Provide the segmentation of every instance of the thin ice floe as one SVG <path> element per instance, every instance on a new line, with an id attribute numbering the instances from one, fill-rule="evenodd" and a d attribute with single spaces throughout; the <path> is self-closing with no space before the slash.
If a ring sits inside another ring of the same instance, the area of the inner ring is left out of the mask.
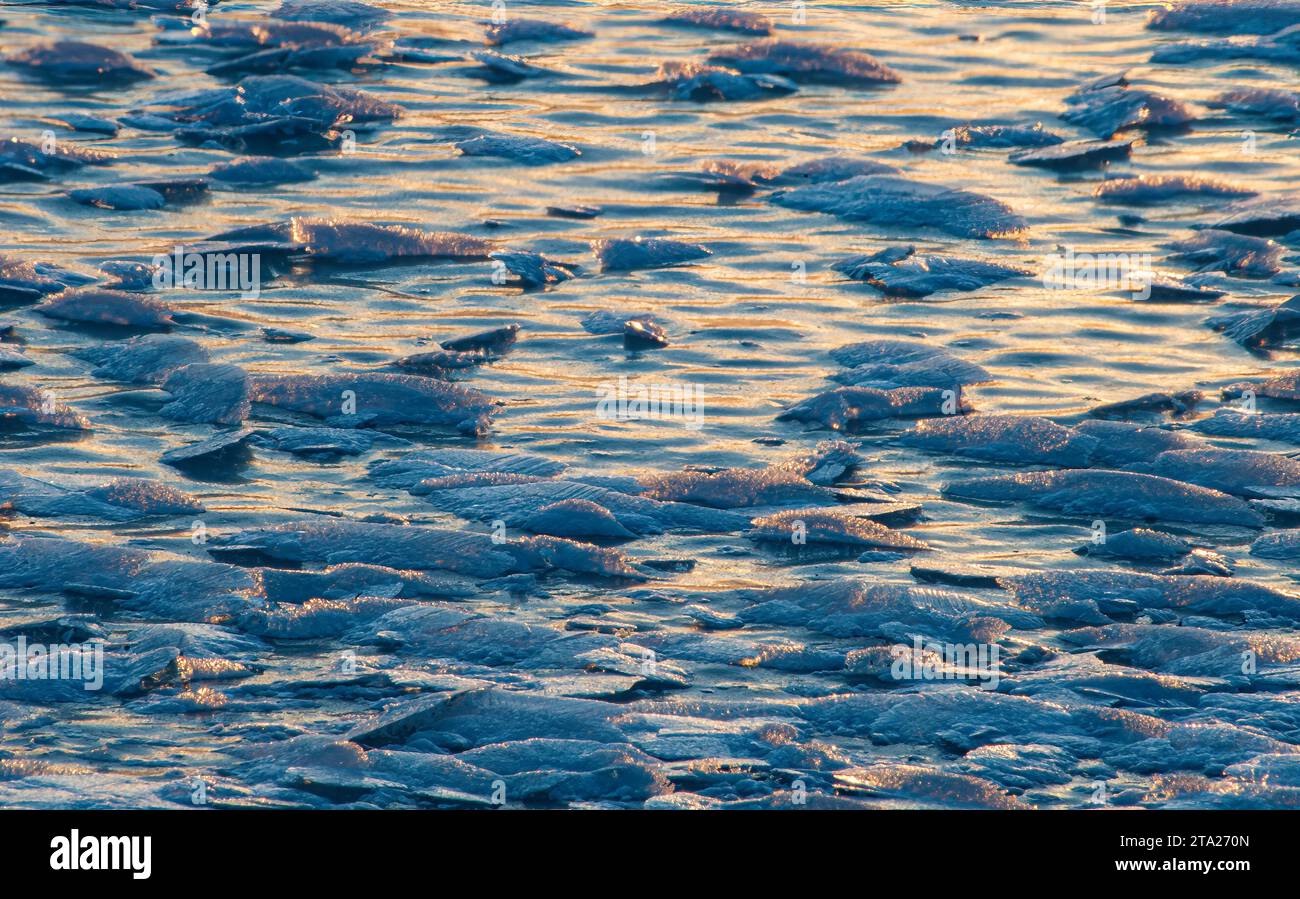
<path id="1" fill-rule="evenodd" d="M 867 517 L 859 517 L 851 508 L 829 509 L 793 510 L 757 518 L 747 536 L 754 540 L 801 545 L 805 543 L 842 545 L 858 547 L 904 550 L 921 550 L 929 548 L 927 544 L 905 533 L 895 530 Z"/>
<path id="2" fill-rule="evenodd" d="M 1020 152 L 1011 155 L 1008 160 L 1014 165 L 1044 168 L 1067 172 L 1104 168 L 1111 163 L 1129 160 L 1135 141 L 1122 139 L 1096 141 L 1073 141 Z"/>
<path id="3" fill-rule="evenodd" d="M 0 181 L 44 181 L 87 166 L 106 166 L 114 162 L 113 157 L 102 152 L 83 148 L 69 142 L 56 142 L 54 146 L 38 145 L 13 136 L 0 142 Z"/>
<path id="4" fill-rule="evenodd" d="M 94 279 L 48 263 L 27 261 L 0 255 L 0 300 L 10 304 L 37 301 L 48 295 L 89 283 Z"/>
<path id="5" fill-rule="evenodd" d="M 488 241 L 466 235 L 443 232 L 431 232 L 405 226 L 390 226 L 361 222 L 347 222 L 330 219 L 298 217 L 286 221 L 237 229 L 211 236 L 202 250 L 213 253 L 252 252 L 277 253 L 323 262 L 360 265 L 401 260 L 416 261 L 434 259 L 466 260 L 487 258 L 492 246 Z"/>
<path id="6" fill-rule="evenodd" d="M 190 38 L 231 53 L 228 57 L 208 66 L 207 73 L 218 76 L 275 75 L 296 71 L 308 72 L 332 69 L 353 70 L 371 62 L 389 49 L 391 43 L 375 41 L 337 25 L 321 24 L 273 23 L 252 29 L 247 25 L 231 21 L 208 25 Z"/>
<path id="7" fill-rule="evenodd" d="M 1238 199 L 1255 195 L 1255 191 L 1220 179 L 1189 175 L 1139 175 L 1134 177 L 1116 178 L 1105 181 L 1094 190 L 1094 196 L 1107 202 L 1129 205 L 1152 205 L 1172 201 L 1184 201 L 1228 199 Z"/>
<path id="8" fill-rule="evenodd" d="M 97 208 L 121 211 L 135 211 L 159 209 L 193 203 L 207 197 L 208 183 L 203 179 L 184 179 L 186 180 L 146 182 L 77 189 L 68 192 L 68 197 L 79 204 Z"/>
<path id="9" fill-rule="evenodd" d="M 1069 109 L 1061 116 L 1063 120 L 1091 131 L 1105 141 L 1122 132 L 1135 129 L 1145 130 L 1179 128 L 1194 121 L 1196 116 L 1188 106 L 1180 101 L 1152 91 L 1131 87 L 1125 75 L 1101 79 L 1084 86 L 1066 100 Z"/>
<path id="10" fill-rule="evenodd" d="M 180 96 L 168 96 L 122 120 L 144 130 L 168 130 L 183 142 L 199 144 L 214 143 L 236 152 L 260 150 L 285 154 L 340 146 L 342 130 L 372 127 L 391 122 L 403 115 L 403 108 L 356 89 L 324 85 L 291 75 L 250 75 L 231 87 L 215 88 Z"/>
<path id="11" fill-rule="evenodd" d="M 1216 409 L 1213 416 L 1192 423 L 1189 427 L 1197 432 L 1213 436 L 1224 437 L 1265 439 L 1300 444 L 1300 413 L 1247 413 L 1227 408 Z"/>
<path id="12" fill-rule="evenodd" d="M 244 428 L 237 430 L 221 432 L 205 440 L 172 449 L 162 454 L 160 461 L 166 464 L 182 468 L 189 465 L 213 465 L 232 461 L 245 454 L 249 438 L 255 434 L 254 429 Z"/>
<path id="13" fill-rule="evenodd" d="M 881 762 L 865 767 L 835 772 L 835 787 L 851 794 L 864 794 L 874 798 L 904 802 L 910 807 L 942 809 L 993 809 L 1010 810 L 1031 808 L 1027 804 L 1007 795 L 996 785 L 980 778 L 947 772 L 932 766 Z"/>
<path id="14" fill-rule="evenodd" d="M 487 395 L 470 388 L 413 375 L 358 374 L 354 375 L 256 375 L 250 379 L 249 396 L 252 401 L 324 419 L 329 426 L 367 426 L 382 427 L 409 423 L 445 426 L 469 433 L 481 433 L 489 427 L 496 405 Z"/>
<path id="15" fill-rule="evenodd" d="M 604 271 L 623 271 L 671 266 L 709 257 L 713 252 L 701 245 L 661 238 L 644 238 L 639 236 L 631 239 L 604 239 L 593 242 L 592 250 Z"/>
<path id="16" fill-rule="evenodd" d="M 1198 271 L 1220 271 L 1227 274 L 1253 278 L 1264 278 L 1277 274 L 1281 269 L 1285 248 L 1271 239 L 1242 235 L 1219 229 L 1206 229 L 1193 236 L 1169 245 L 1175 252 L 1170 259 L 1185 260 L 1198 266 Z"/>
<path id="17" fill-rule="evenodd" d="M 519 251 L 511 252 L 497 252 L 491 253 L 491 258 L 500 262 L 510 274 L 514 275 L 524 288 L 536 288 L 563 282 L 576 277 L 581 270 L 579 266 L 550 259 L 537 253 Z"/>
<path id="18" fill-rule="evenodd" d="M 1217 41 L 1197 41 L 1161 46 L 1152 55 L 1152 61 L 1175 63 L 1241 59 L 1261 61 L 1293 66 L 1300 63 L 1300 27 L 1291 26 L 1273 36 L 1260 38 L 1233 38 Z M 1297 95 L 1288 91 L 1268 89 L 1244 89 L 1226 92 L 1208 103 L 1212 108 L 1223 109 L 1245 118 L 1260 120 L 1269 125 L 1286 127 L 1294 123 L 1300 112 Z"/>
<path id="19" fill-rule="evenodd" d="M 799 82 L 841 84 L 856 86 L 877 86 L 898 83 L 903 79 L 897 72 L 865 53 L 816 43 L 770 39 L 717 50 L 709 58 L 711 63 L 730 67 L 745 73 L 781 76 Z"/>
<path id="20" fill-rule="evenodd" d="M 14 426 L 57 429 L 78 431 L 91 429 L 88 419 L 76 412 L 63 401 L 52 394 L 35 388 L 16 385 L 0 384 L 0 421 L 7 430 Z"/>
<path id="21" fill-rule="evenodd" d="M 489 361 L 489 357 L 481 351 L 469 352 L 459 352 L 442 350 L 414 354 L 397 359 L 393 365 L 405 372 L 443 379 L 450 380 L 453 374 L 470 370 Z"/>
<path id="22" fill-rule="evenodd" d="M 57 123 L 75 131 L 112 137 L 116 136 L 121 129 L 116 122 L 104 118 L 78 113 L 64 113 L 55 119 Z"/>
<path id="23" fill-rule="evenodd" d="M 954 150 L 971 149 L 1041 148 L 1060 144 L 1065 140 L 1061 136 L 1046 130 L 1040 121 L 1031 126 L 983 125 L 964 125 L 946 130 L 931 145 L 920 141 L 907 143 L 908 149 L 921 150 L 950 147 Z"/>
<path id="24" fill-rule="evenodd" d="M 1251 348 L 1270 347 L 1286 341 L 1300 331 L 1300 297 L 1294 297 L 1275 306 L 1217 315 L 1207 320 L 1206 324 L 1238 343 Z"/>
<path id="25" fill-rule="evenodd" d="M 547 164 L 567 161 L 581 156 L 581 151 L 574 146 L 541 138 L 494 132 L 482 132 L 473 137 L 456 143 L 455 147 L 463 156 L 475 156 L 505 158 L 515 162 L 531 165 Z"/>
<path id="26" fill-rule="evenodd" d="M 972 415 L 932 419 L 921 422 L 898 438 L 902 444 L 932 451 L 945 452 L 980 460 L 1075 467 L 1087 467 L 1100 442 L 1097 438 L 1082 434 L 1073 429 L 1036 416 Z"/>
<path id="27" fill-rule="evenodd" d="M 11 369 L 27 367 L 36 364 L 33 360 L 27 357 L 25 353 L 19 348 L 15 348 L 0 346 L 0 369 Z"/>
<path id="28" fill-rule="evenodd" d="M 1258 396 L 1290 401 L 1300 401 L 1300 369 L 1285 372 L 1258 382 L 1245 382 L 1225 387 L 1221 393 L 1225 399 L 1234 399 L 1242 396 L 1247 390 Z"/>
<path id="29" fill-rule="evenodd" d="M 745 73 L 721 66 L 675 61 L 661 64 L 655 81 L 645 86 L 665 92 L 672 99 L 699 102 L 722 101 L 750 101 L 785 95 L 798 90 L 798 85 L 787 78 L 771 74 Z"/>
<path id="30" fill-rule="evenodd" d="M 203 511 L 203 506 L 192 498 L 160 482 L 129 478 L 121 478 L 98 487 L 78 488 L 49 483 L 24 476 L 14 470 L 0 470 L 0 503 L 22 514 L 37 517 L 86 517 L 109 521 L 128 521 L 144 517 L 187 515 Z"/>
<path id="31" fill-rule="evenodd" d="M 1248 200 L 1229 206 L 1224 211 L 1229 214 L 1211 225 L 1214 229 L 1263 238 L 1285 236 L 1300 228 L 1300 203 L 1293 196 L 1272 196 Z"/>
<path id="32" fill-rule="evenodd" d="M 1300 494 L 1300 462 L 1282 455 L 1250 450 L 1201 448 L 1166 451 L 1146 463 L 1134 463 L 1130 468 L 1240 496 L 1277 495 L 1277 491 L 1268 488 L 1283 488 L 1288 493 Z"/>
<path id="33" fill-rule="evenodd" d="M 1200 391 L 1191 390 L 1178 392 L 1166 392 L 1160 391 L 1096 406 L 1089 410 L 1089 414 L 1098 419 L 1118 420 L 1158 418 L 1166 412 L 1178 417 L 1190 414 L 1205 397 Z"/>
<path id="34" fill-rule="evenodd" d="M 935 588 L 868 583 L 856 580 L 837 580 L 741 592 L 740 597 L 751 604 L 738 615 L 747 624 L 805 627 L 829 635 L 851 637 L 881 637 L 911 644 L 913 634 L 957 642 L 995 638 L 1010 627 L 1031 628 L 1042 626 L 1042 619 L 1036 614 L 994 598 L 988 599 Z"/>
<path id="35" fill-rule="evenodd" d="M 486 38 L 489 43 L 497 46 L 515 42 L 527 41 L 546 42 L 581 39 L 593 36 L 592 32 L 551 21 L 516 17 L 511 16 L 506 22 L 490 24 L 486 30 Z"/>
<path id="36" fill-rule="evenodd" d="M 1132 521 L 1176 521 L 1261 527 L 1264 518 L 1241 499 L 1215 490 L 1149 474 L 1103 470 L 1068 470 L 1002 475 L 949 483 L 944 486 L 944 494 L 959 499 L 994 502 L 1025 502 L 1038 508 L 1057 511 L 1070 515 L 1104 515 Z"/>
<path id="37" fill-rule="evenodd" d="M 74 323 L 110 325 L 146 329 L 166 329 L 174 324 L 172 309 L 159 300 L 127 292 L 89 288 L 65 291 L 51 296 L 35 310 L 42 315 Z"/>
<path id="38" fill-rule="evenodd" d="M 128 341 L 108 343 L 83 347 L 70 351 L 72 355 L 95 366 L 92 372 L 95 377 L 141 384 L 160 384 L 171 373 L 177 369 L 193 363 L 206 363 L 210 361 L 209 352 L 200 344 L 183 336 L 150 334 L 132 338 Z"/>
<path id="39" fill-rule="evenodd" d="M 854 280 L 862 281 L 890 296 L 923 297 L 946 291 L 970 292 L 1010 279 L 1027 277 L 1033 273 L 1027 269 L 981 260 L 948 256 L 919 254 L 913 246 L 886 249 L 873 254 L 853 257 L 837 263 L 832 267 Z"/>
<path id="40" fill-rule="evenodd" d="M 56 83 L 85 84 L 124 83 L 153 78 L 154 73 L 127 55 L 110 48 L 79 41 L 62 40 L 33 46 L 5 57 L 7 64 L 19 68 L 26 74 Z"/>
<path id="41" fill-rule="evenodd" d="M 683 502 L 723 509 L 729 509 L 825 502 L 852 495 L 851 491 L 838 490 L 831 485 L 864 461 L 853 447 L 841 441 L 824 441 L 812 452 L 762 469 L 736 468 L 695 470 L 643 476 L 637 479 L 641 496 L 662 501 Z"/>
<path id="42" fill-rule="evenodd" d="M 1126 616 L 1135 610 L 1172 609 L 1185 613 L 1221 617 L 1231 617 L 1246 614 L 1264 616 L 1293 625 L 1300 620 L 1300 596 L 1250 581 L 1204 576 L 1173 576 L 1104 570 L 1048 571 L 1002 578 L 1000 582 L 1021 604 L 1045 616 L 1079 620 L 1097 614 Z"/>
<path id="43" fill-rule="evenodd" d="M 555 504 L 583 500 L 594 506 L 567 506 L 562 517 L 568 519 L 569 536 L 609 536 L 611 518 L 627 531 L 637 535 L 661 533 L 665 531 L 725 532 L 741 530 L 748 526 L 749 517 L 724 510 L 706 508 L 686 503 L 660 501 L 589 484 L 559 479 L 493 486 L 470 486 L 431 490 L 425 498 L 436 508 L 470 520 L 488 521 L 501 520 L 508 526 L 535 530 L 549 520 L 548 512 Z M 422 486 L 418 484 L 412 489 L 419 494 Z"/>
<path id="44" fill-rule="evenodd" d="M 391 14 L 388 10 L 356 0 L 281 0 L 280 5 L 270 15 L 281 20 L 334 24 L 361 30 L 370 30 L 390 20 Z"/>
<path id="45" fill-rule="evenodd" d="M 903 230 L 932 229 L 955 236 L 987 239 L 1020 237 L 1028 230 L 1028 223 L 1005 203 L 974 192 L 892 176 L 874 175 L 857 177 L 826 185 L 812 185 L 772 194 L 772 202 L 796 210 L 821 212 L 886 228 Z"/>
<path id="46" fill-rule="evenodd" d="M 282 562 L 327 564 L 364 563 L 418 571 L 447 571 L 479 578 L 494 578 L 513 573 L 542 571 L 552 567 L 586 573 L 642 578 L 620 555 L 591 545 L 559 540 L 523 540 L 499 543 L 489 535 L 439 528 L 329 519 L 255 528 L 213 538 L 209 545 L 220 555 L 252 554 Z"/>
<path id="47" fill-rule="evenodd" d="M 942 348 L 916 342 L 884 339 L 864 341 L 839 347 L 830 352 L 832 359 L 846 367 L 844 371 L 832 374 L 830 379 L 849 386 L 861 386 L 889 389 L 897 387 L 932 387 L 953 388 L 986 382 L 993 376 L 982 367 L 962 359 Z"/>
<path id="48" fill-rule="evenodd" d="M 247 373 L 237 366 L 226 363 L 192 363 L 177 368 L 170 372 L 160 386 L 172 398 L 159 412 L 164 417 L 186 422 L 237 425 L 250 415 L 250 383 Z"/>
<path id="49" fill-rule="evenodd" d="M 543 478 L 549 478 L 563 473 L 567 466 L 563 463 L 535 455 L 512 453 L 502 453 L 472 449 L 448 449 L 408 453 L 398 458 L 374 463 L 369 476 L 382 486 L 409 490 L 424 480 L 468 473 L 504 473 Z"/>
<path id="50" fill-rule="evenodd" d="M 779 414 L 776 419 L 816 425 L 834 430 L 854 430 L 864 425 L 898 419 L 928 418 L 964 413 L 970 409 L 958 390 L 929 387 L 900 387 L 889 389 L 870 387 L 839 387 L 794 404 Z"/>
<path id="51" fill-rule="evenodd" d="M 1214 107 L 1225 109 L 1236 114 L 1273 120 L 1286 124 L 1300 120 L 1300 94 L 1287 91 L 1266 89 L 1245 89 L 1225 92 L 1209 104 Z M 1296 50 L 1296 58 L 1300 61 L 1300 49 Z"/>
<path id="52" fill-rule="evenodd" d="M 68 197 L 79 204 L 100 208 L 123 211 L 135 211 L 161 209 L 166 205 L 166 199 L 161 193 L 143 185 L 120 185 L 115 186 L 74 190 L 69 192 Z"/>
<path id="53" fill-rule="evenodd" d="M 553 74 L 553 71 L 531 64 L 524 57 L 508 55 L 489 50 L 480 50 L 472 52 L 471 57 L 482 65 L 482 77 L 491 82 L 512 83 L 528 78 L 540 77 Z"/>
<path id="54" fill-rule="evenodd" d="M 257 433 L 253 442 L 268 444 L 278 451 L 311 458 L 334 458 L 340 456 L 364 454 L 378 444 L 385 447 L 409 445 L 407 441 L 373 430 L 301 427 L 285 427 Z"/>
<path id="55" fill-rule="evenodd" d="M 1168 31 L 1183 31 L 1221 35 L 1226 34 L 1270 34 L 1277 30 L 1300 23 L 1300 5 L 1291 0 L 1185 0 L 1154 11 L 1148 23 L 1147 28 Z"/>
<path id="56" fill-rule="evenodd" d="M 1087 543 L 1076 549 L 1076 553 L 1092 557 L 1115 558 L 1143 562 L 1169 562 L 1183 557 L 1192 551 L 1192 546 L 1176 536 L 1145 528 L 1135 528 L 1111 535 L 1107 534 L 1103 540 Z"/>
<path id="57" fill-rule="evenodd" d="M 896 167 L 876 160 L 845 156 L 829 156 L 810 159 L 787 167 L 779 171 L 772 180 L 773 185 L 792 186 L 845 181 L 855 177 L 874 175 L 896 175 L 900 173 Z"/>
<path id="58" fill-rule="evenodd" d="M 768 17 L 759 13 L 721 7 L 684 7 L 670 11 L 662 20 L 668 24 L 739 32 L 755 35 L 769 35 L 773 29 L 773 23 Z"/>

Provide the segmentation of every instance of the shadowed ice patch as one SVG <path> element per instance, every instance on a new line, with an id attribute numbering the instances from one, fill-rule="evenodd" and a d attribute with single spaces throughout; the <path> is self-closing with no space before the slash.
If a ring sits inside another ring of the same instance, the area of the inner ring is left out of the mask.
<path id="1" fill-rule="evenodd" d="M 1176 521 L 1261 527 L 1265 519 L 1242 500 L 1218 491 L 1154 475 L 1102 470 L 1070 470 L 1013 474 L 949 483 L 943 487 L 944 494 L 953 498 L 992 502 L 1025 502 L 1039 508 L 1059 511 L 1069 515 L 1101 515 L 1136 521 Z"/>
<path id="2" fill-rule="evenodd" d="M 799 82 L 836 84 L 856 86 L 878 86 L 898 83 L 903 79 L 897 72 L 865 53 L 817 43 L 771 39 L 721 49 L 711 54 L 708 61 L 747 73 L 777 75 Z"/>
<path id="3" fill-rule="evenodd" d="M 389 226 L 315 218 L 296 217 L 287 221 L 243 228 L 214 235 L 199 250 L 214 253 L 276 253 L 324 262 L 361 265 L 398 260 L 416 261 L 434 259 L 466 260 L 487 258 L 492 245 L 488 241 L 460 234 L 441 232 L 430 232 L 403 226 Z"/>
<path id="4" fill-rule="evenodd" d="M 87 149 L 67 142 L 57 142 L 53 147 L 39 146 L 15 137 L 0 141 L 0 181 L 44 181 L 87 166 L 106 166 L 115 161 L 113 157 L 100 151 Z"/>
<path id="5" fill-rule="evenodd" d="M 154 73 L 130 57 L 116 50 L 80 41 L 63 40 L 34 46 L 8 56 L 5 61 L 28 75 L 58 84 L 83 84 L 124 83 L 153 78 Z"/>
<path id="6" fill-rule="evenodd" d="M 173 325 L 173 310 L 164 303 L 149 297 L 120 291 L 93 289 L 67 290 L 51 296 L 35 310 L 42 315 L 74 323 L 110 325 L 127 328 L 154 329 L 165 329 Z"/>
<path id="7" fill-rule="evenodd" d="M 1099 443 L 1097 439 L 1037 416 L 977 415 L 935 419 L 921 422 L 897 439 L 904 445 L 983 460 L 1071 467 L 1087 467 Z"/>
<path id="8" fill-rule="evenodd" d="M 174 516 L 202 512 L 205 507 L 191 497 L 161 482 L 130 478 L 121 478 L 94 488 L 66 487 L 26 477 L 13 470 L 0 470 L 0 504 L 22 514 L 37 517 L 88 517 L 106 521 L 126 521 L 155 516 Z"/>
<path id="9" fill-rule="evenodd" d="M 859 177 L 827 185 L 815 185 L 772 194 L 772 203 L 794 209 L 826 213 L 850 220 L 863 221 L 883 228 L 904 230 L 933 229 L 955 236 L 987 239 L 1020 237 L 1028 230 L 1028 223 L 1005 203 L 974 192 L 892 176 L 876 175 Z"/>
<path id="10" fill-rule="evenodd" d="M 1115 75 L 1103 77 L 1086 84 L 1066 99 L 1068 110 L 1060 116 L 1063 120 L 1092 131 L 1101 139 L 1109 139 L 1121 132 L 1134 129 L 1152 130 L 1182 128 L 1197 118 L 1191 108 L 1179 101 L 1148 90 L 1131 88 L 1125 71 Z"/>
<path id="11" fill-rule="evenodd" d="M 1195 32 L 1219 35 L 1230 34 L 1269 34 L 1279 29 L 1300 23 L 1300 5 L 1292 0 L 1184 0 L 1156 10 L 1148 21 L 1147 27 L 1154 30 Z"/>
<path id="12" fill-rule="evenodd" d="M 592 250 L 604 271 L 623 271 L 671 266 L 711 256 L 712 252 L 701 245 L 660 238 L 644 238 L 639 236 L 632 239 L 603 239 L 592 242 Z"/>
<path id="13" fill-rule="evenodd" d="M 946 390 L 935 387 L 902 387 L 887 389 L 854 386 L 835 388 L 791 406 L 777 416 L 778 421 L 793 421 L 820 426 L 834 430 L 852 431 L 865 424 L 896 419 L 925 418 L 964 413 L 970 409 L 958 390 Z"/>
<path id="14" fill-rule="evenodd" d="M 1081 614 L 1090 609 L 1122 615 L 1145 609 L 1171 609 L 1187 613 L 1229 618 L 1242 615 L 1253 615 L 1279 622 L 1295 623 L 1300 620 L 1300 597 L 1257 583 L 1210 576 L 1172 576 L 1104 570 L 1048 571 L 1003 577 L 998 580 L 1021 604 L 1051 618 L 1082 620 Z"/>
<path id="15" fill-rule="evenodd" d="M 446 426 L 468 433 L 484 433 L 488 428 L 496 407 L 495 401 L 479 391 L 446 382 L 412 375 L 358 374 L 354 375 L 256 375 L 251 378 L 250 397 L 252 401 L 324 419 L 329 426 L 367 426 L 382 427 L 406 423 Z"/>
<path id="16" fill-rule="evenodd" d="M 923 297 L 939 292 L 952 291 L 969 292 L 1009 279 L 1029 276 L 1034 273 L 1027 269 L 981 260 L 949 256 L 918 254 L 914 246 L 889 248 L 874 254 L 853 257 L 835 264 L 833 268 L 854 280 L 862 281 L 890 296 Z"/>

